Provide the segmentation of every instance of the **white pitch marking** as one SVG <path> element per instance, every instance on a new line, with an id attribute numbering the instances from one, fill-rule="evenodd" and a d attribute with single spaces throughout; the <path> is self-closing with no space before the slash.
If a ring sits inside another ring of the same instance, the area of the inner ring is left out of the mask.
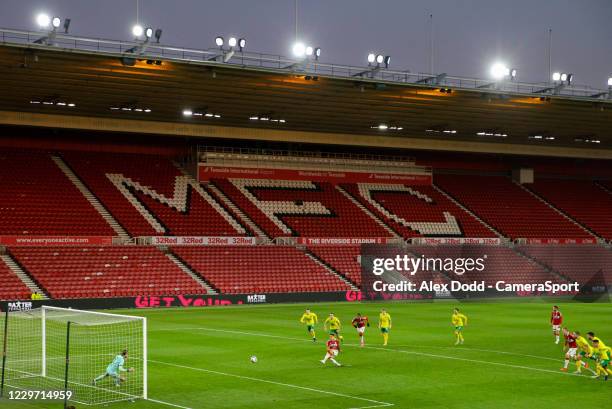
<path id="1" fill-rule="evenodd" d="M 188 407 L 175 404 L 167 402 L 149 398 L 146 400 L 148 401 L 156 403 L 163 405 L 169 406 L 181 409 L 193 409 Z"/>
<path id="2" fill-rule="evenodd" d="M 228 373 L 178 364 L 154 360 L 149 360 L 150 363 L 154 363 L 186 369 L 202 372 L 232 377 L 236 378 L 281 386 L 304 390 L 324 394 L 342 397 L 356 400 L 360 400 L 365 402 L 374 403 L 374 405 L 363 407 L 352 407 L 349 409 L 364 409 L 368 408 L 393 406 L 394 404 L 371 399 L 348 395 L 340 393 L 322 390 L 298 385 L 284 383 L 258 378 Z"/>

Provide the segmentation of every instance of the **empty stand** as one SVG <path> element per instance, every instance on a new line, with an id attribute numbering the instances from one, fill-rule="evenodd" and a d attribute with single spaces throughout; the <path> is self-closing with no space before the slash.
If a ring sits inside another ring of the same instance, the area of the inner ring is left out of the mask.
<path id="1" fill-rule="evenodd" d="M 206 293 L 206 290 L 155 247 L 118 246 L 114 247 L 14 248 L 10 250 L 15 259 L 38 281 L 53 298 L 119 297 L 123 296 L 195 294 Z"/>
<path id="2" fill-rule="evenodd" d="M 527 246 L 520 246 L 519 250 L 536 259 L 543 264 L 565 276 L 582 284 L 588 283 L 595 284 L 608 284 L 612 283 L 612 250 L 596 245 L 563 245 L 559 246 L 551 245 L 531 245 Z"/>
<path id="3" fill-rule="evenodd" d="M 361 266 L 359 262 L 359 258 L 361 250 L 359 246 L 312 246 L 309 249 L 314 255 L 357 285 L 361 285 Z"/>
<path id="4" fill-rule="evenodd" d="M 223 293 L 231 293 L 240 294 L 258 292 L 276 293 L 287 292 L 310 292 L 345 291 L 351 289 L 348 285 L 296 248 L 285 246 L 259 246 L 251 247 L 221 246 L 219 247 L 178 247 L 172 248 L 175 254 L 192 268 L 199 272 L 206 280 Z"/>
<path id="5" fill-rule="evenodd" d="M 585 226 L 598 235 L 607 239 L 612 239 L 612 195 L 594 182 L 587 180 L 576 180 L 541 178 L 537 178 L 534 184 L 525 185 L 529 188 L 577 221 Z"/>
<path id="6" fill-rule="evenodd" d="M 40 151 L 1 150 L 0 155 L 0 230 L 0 235 L 89 235 L 114 236 L 115 232 L 54 163 L 48 153 Z"/>
<path id="7" fill-rule="evenodd" d="M 294 236 L 317 237 L 387 237 L 391 235 L 371 217 L 360 209 L 346 197 L 336 190 L 334 184 L 322 182 L 270 180 L 264 179 L 213 179 L 212 183 L 228 197 L 271 237 Z"/>
<path id="8" fill-rule="evenodd" d="M 495 233 L 431 186 L 413 186 L 386 184 L 361 184 L 342 184 L 341 187 L 385 222 L 404 237 L 436 236 L 445 237 L 496 237 Z"/>
<path id="9" fill-rule="evenodd" d="M 449 277 L 455 280 L 467 282 L 476 281 L 483 281 L 494 286 L 497 281 L 504 281 L 508 283 L 542 283 L 548 280 L 555 282 L 566 282 L 563 279 L 551 273 L 535 262 L 519 254 L 509 247 L 502 246 L 468 245 L 454 246 L 444 245 L 442 246 L 409 246 L 407 250 L 418 256 L 422 255 L 432 258 L 451 258 L 456 259 L 473 258 L 483 258 L 484 270 L 478 271 L 466 272 L 460 275 L 452 273 L 446 273 Z"/>
<path id="10" fill-rule="evenodd" d="M 246 229 L 241 225 L 193 179 L 185 175 L 166 157 L 150 155 L 68 152 L 63 155 L 64 159 L 119 222 L 125 228 L 134 236 L 165 235 L 238 236 L 247 234 Z"/>
<path id="11" fill-rule="evenodd" d="M 507 237 L 513 238 L 579 238 L 592 237 L 589 233 L 513 182 L 508 177 L 500 176 L 450 175 L 436 175 L 435 181 L 437 185 Z"/>
<path id="12" fill-rule="evenodd" d="M 604 180 L 596 182 L 598 184 L 602 187 L 609 193 L 612 194 L 612 181 L 610 180 Z"/>
<path id="13" fill-rule="evenodd" d="M 31 291 L 15 273 L 6 265 L 4 261 L 0 260 L 0 300 L 17 300 L 30 299 Z"/>

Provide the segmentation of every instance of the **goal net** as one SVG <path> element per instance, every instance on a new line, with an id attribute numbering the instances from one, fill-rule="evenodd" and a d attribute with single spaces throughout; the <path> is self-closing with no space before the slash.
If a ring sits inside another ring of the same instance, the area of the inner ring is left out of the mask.
<path id="1" fill-rule="evenodd" d="M 95 405 L 142 398 L 147 399 L 147 347 L 146 318 L 44 306 L 40 308 L 27 311 L 11 312 L 0 319 L 0 331 L 6 352 L 3 379 L 5 389 L 40 391 L 64 391 L 66 385 L 71 394 L 70 401 L 88 405 Z M 123 380 L 118 381 L 112 376 L 105 376 L 94 383 L 94 379 L 106 375 L 108 366 L 124 351 L 128 351 L 122 369 L 134 369 L 128 372 L 117 371 Z M 6 319 L 6 337 L 4 331 Z"/>

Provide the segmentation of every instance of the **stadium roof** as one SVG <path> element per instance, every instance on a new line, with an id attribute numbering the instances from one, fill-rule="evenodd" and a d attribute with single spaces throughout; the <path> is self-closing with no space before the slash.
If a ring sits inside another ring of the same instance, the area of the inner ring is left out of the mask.
<path id="1" fill-rule="evenodd" d="M 141 56 L 132 67 L 121 58 L 134 54 L 80 50 L 31 44 L 6 43 L 0 47 L 0 82 L 2 90 L 0 123 L 48 125 L 50 116 L 94 118 L 99 121 L 107 119 L 117 124 L 137 121 L 139 129 L 155 132 L 156 125 L 172 123 L 176 134 L 195 135 L 219 136 L 219 129 L 267 129 L 278 138 L 292 140 L 293 131 L 302 136 L 314 133 L 352 135 L 363 145 L 374 145 L 383 137 L 427 141 L 422 146 L 474 142 L 526 146 L 526 152 L 543 146 L 602 152 L 599 157 L 612 157 L 612 100 L 581 95 L 555 95 L 546 90 L 500 89 L 494 85 L 467 86 L 459 83 L 455 86 L 435 84 L 435 79 L 407 82 L 378 75 L 346 76 L 314 73 L 304 66 L 274 68 L 215 61 Z M 184 110 L 221 116 L 184 116 Z M 265 132 L 257 131 L 258 138 L 266 139 Z M 193 127 L 202 127 L 202 132 L 193 132 Z M 563 156 L 581 156 L 577 153 Z"/>

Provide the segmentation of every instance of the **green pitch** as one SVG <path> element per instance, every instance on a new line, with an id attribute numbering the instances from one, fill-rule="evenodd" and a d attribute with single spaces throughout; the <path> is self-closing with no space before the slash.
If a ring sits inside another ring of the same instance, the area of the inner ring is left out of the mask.
<path id="1" fill-rule="evenodd" d="M 147 316 L 149 321 L 149 398 L 166 403 L 147 402 L 123 403 L 104 406 L 110 408 L 158 409 L 165 408 L 331 408 L 335 409 L 388 407 L 405 408 L 546 408 L 577 404 L 583 408 L 608 407 L 612 394 L 612 379 L 607 382 L 593 380 L 587 371 L 581 376 L 562 373 L 562 345 L 554 345 L 548 320 L 552 303 L 539 300 L 528 302 L 450 303 L 342 303 L 309 305 L 322 322 L 329 312 L 334 312 L 343 322 L 344 347 L 338 359 L 345 367 L 323 366 L 319 361 L 324 355 L 326 338 L 320 322 L 317 326 L 318 343 L 312 342 L 303 326 L 298 321 L 306 305 L 270 305 L 203 308 L 199 309 L 128 311 L 128 314 Z M 612 318 L 610 304 L 567 303 L 560 306 L 568 326 L 583 333 L 591 330 L 612 345 Z M 456 305 L 469 316 L 469 324 L 465 329 L 465 345 L 455 347 L 450 322 L 451 308 Z M 357 311 L 369 316 L 375 323 L 366 332 L 366 348 L 360 348 L 350 321 Z M 388 347 L 382 347 L 382 339 L 375 326 L 379 310 L 384 306 L 391 313 L 393 324 Z M 0 408 L 61 408 L 61 403 L 19 403 L 0 401 Z M 260 361 L 254 365 L 248 358 L 255 354 Z M 571 362 L 570 373 L 576 368 Z"/>

